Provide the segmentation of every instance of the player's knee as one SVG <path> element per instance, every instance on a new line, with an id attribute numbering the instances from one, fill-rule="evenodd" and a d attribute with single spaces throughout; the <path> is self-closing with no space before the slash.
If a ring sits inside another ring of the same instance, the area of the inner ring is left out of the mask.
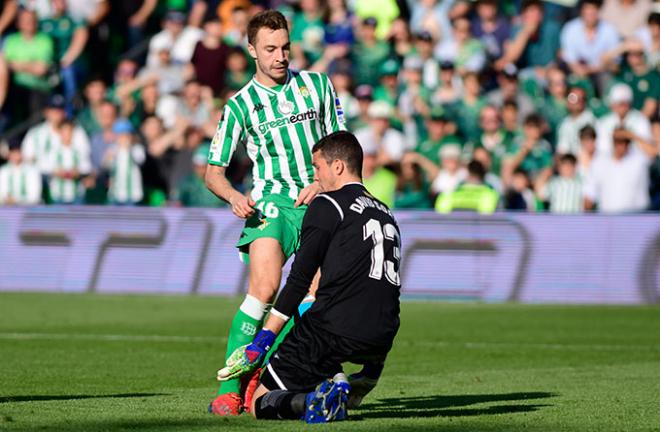
<path id="1" fill-rule="evenodd" d="M 254 400 L 252 413 L 256 419 L 278 419 L 278 405 L 282 397 L 286 392 L 282 390 L 275 390 L 266 393 Z"/>

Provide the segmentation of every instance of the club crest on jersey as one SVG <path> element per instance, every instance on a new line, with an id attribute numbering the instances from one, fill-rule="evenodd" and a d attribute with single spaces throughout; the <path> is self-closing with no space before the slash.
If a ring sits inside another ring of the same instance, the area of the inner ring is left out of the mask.
<path id="1" fill-rule="evenodd" d="M 302 86 L 299 91 L 302 97 L 308 98 L 310 95 L 310 93 L 306 86 Z"/>
<path id="2" fill-rule="evenodd" d="M 280 100 L 277 105 L 278 109 L 278 110 L 281 114 L 286 116 L 291 114 L 293 111 L 295 107 L 294 103 L 286 100 Z"/>

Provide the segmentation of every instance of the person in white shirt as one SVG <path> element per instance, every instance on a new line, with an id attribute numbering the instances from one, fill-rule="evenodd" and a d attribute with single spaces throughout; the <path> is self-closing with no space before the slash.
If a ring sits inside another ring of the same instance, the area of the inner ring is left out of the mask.
<path id="1" fill-rule="evenodd" d="M 584 191 L 585 201 L 584 205 L 586 210 L 594 210 L 597 204 L 599 211 L 607 213 L 638 212 L 645 211 L 649 205 L 649 167 L 652 161 L 659 153 L 656 145 L 649 140 L 644 139 L 631 131 L 623 128 L 617 128 L 613 133 L 613 150 L 611 155 L 603 155 L 599 154 L 593 164 L 585 182 Z M 633 140 L 638 143 L 642 151 L 635 151 L 631 148 Z"/>
<path id="2" fill-rule="evenodd" d="M 580 139 L 579 134 L 581 129 L 588 125 L 593 127 L 596 122 L 596 118 L 592 112 L 586 108 L 586 93 L 584 89 L 580 87 L 572 87 L 569 92 L 566 98 L 567 106 L 569 113 L 560 124 L 557 137 L 557 153 L 562 154 L 572 154 L 577 156 L 580 150 Z"/>
<path id="3" fill-rule="evenodd" d="M 431 190 L 435 195 L 439 194 L 453 192 L 467 177 L 467 170 L 462 166 L 461 159 L 461 150 L 459 146 L 455 144 L 446 144 L 439 149 L 439 157 L 441 161 L 439 166 L 421 154 L 416 152 L 410 152 L 406 154 L 403 160 L 403 164 L 416 164 L 424 171 L 426 178 L 431 181 Z"/>
<path id="4" fill-rule="evenodd" d="M 133 127 L 127 119 L 118 119 L 113 126 L 113 132 L 116 137 L 116 142 L 109 147 L 104 157 L 104 164 L 110 171 L 110 180 L 109 197 L 112 204 L 119 205 L 136 205 L 143 199 L 143 188 L 140 167 L 144 162 L 146 158 L 144 147 L 140 144 L 135 142 Z"/>
<path id="5" fill-rule="evenodd" d="M 158 54 L 162 47 L 171 47 L 171 59 L 173 64 L 189 64 L 197 42 L 201 40 L 203 36 L 203 31 L 197 27 L 186 26 L 186 17 L 184 13 L 177 11 L 168 11 L 163 22 L 163 30 L 152 37 L 150 41 L 147 60 L 147 67 L 157 67 L 159 64 Z"/>
<path id="6" fill-rule="evenodd" d="M 570 153 L 560 155 L 558 165 L 558 175 L 552 177 L 548 182 L 542 181 L 538 182 L 536 186 L 537 196 L 543 200 L 549 201 L 550 205 L 550 212 L 555 213 L 580 213 L 583 209 L 583 181 L 577 171 L 577 158 Z"/>
<path id="7" fill-rule="evenodd" d="M 404 152 L 409 149 L 407 141 L 402 133 L 390 127 L 390 119 L 393 114 L 393 109 L 387 102 L 381 101 L 373 101 L 368 108 L 369 126 L 356 131 L 355 136 L 362 145 L 364 152 L 378 153 L 378 165 L 383 166 L 398 162 L 402 159 Z"/>
<path id="8" fill-rule="evenodd" d="M 59 95 L 55 95 L 50 98 L 44 112 L 45 121 L 36 125 L 29 129 L 22 142 L 21 148 L 23 159 L 26 163 L 35 164 L 42 174 L 47 175 L 53 170 L 52 163 L 55 159 L 53 153 L 56 149 L 59 138 L 58 130 L 66 118 L 65 105 L 65 100 L 63 96 Z M 83 128 L 76 124 L 73 129 L 73 136 L 72 141 L 78 153 L 83 157 L 89 157 L 90 151 L 90 146 L 89 139 Z"/>
<path id="9" fill-rule="evenodd" d="M 616 128 L 621 127 L 633 132 L 642 139 L 648 141 L 652 138 L 650 121 L 639 111 L 632 108 L 633 94 L 632 89 L 626 84 L 620 83 L 615 85 L 610 89 L 608 101 L 612 112 L 604 117 L 600 118 L 597 124 L 597 152 L 598 156 L 608 156 L 612 154 L 613 148 L 613 133 Z M 635 139 L 631 149 L 632 153 L 641 151 L 641 143 Z"/>
<path id="10" fill-rule="evenodd" d="M 49 190 L 50 196 L 53 202 L 59 204 L 72 204 L 81 203 L 84 191 L 80 182 L 82 178 L 91 173 L 92 167 L 89 152 L 80 152 L 80 145 L 75 143 L 74 125 L 70 120 L 65 120 L 60 126 L 58 132 L 58 138 L 51 156 L 52 160 L 50 163 L 51 170 L 49 184 Z"/>
<path id="11" fill-rule="evenodd" d="M 21 148 L 17 146 L 10 148 L 7 163 L 0 167 L 0 205 L 35 205 L 40 203 L 42 191 L 42 183 L 41 176 L 38 169 L 34 165 L 22 162 Z"/>

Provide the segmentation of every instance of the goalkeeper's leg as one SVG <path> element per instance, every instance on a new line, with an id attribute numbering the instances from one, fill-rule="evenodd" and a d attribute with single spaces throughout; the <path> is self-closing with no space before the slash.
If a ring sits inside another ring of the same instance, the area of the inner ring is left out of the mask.
<path id="1" fill-rule="evenodd" d="M 233 319 L 228 340 L 225 360 L 238 348 L 251 342 L 262 326 L 267 304 L 273 299 L 279 287 L 281 278 L 281 269 L 284 262 L 284 256 L 279 242 L 274 238 L 257 238 L 249 246 L 250 271 L 248 293 Z M 211 405 L 210 411 L 216 414 L 225 415 L 237 415 L 240 411 L 241 400 L 240 393 L 240 379 L 223 382 L 218 390 L 217 397 Z"/>

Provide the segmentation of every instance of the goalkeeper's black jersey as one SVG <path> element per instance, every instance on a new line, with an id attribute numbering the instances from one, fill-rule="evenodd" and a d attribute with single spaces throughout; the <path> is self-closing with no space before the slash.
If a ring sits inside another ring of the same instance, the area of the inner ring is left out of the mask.
<path id="1" fill-rule="evenodd" d="M 306 293 L 317 269 L 321 267 L 321 279 L 314 304 L 304 315 L 302 319 L 331 333 L 352 339 L 381 346 L 390 346 L 399 326 L 399 304 L 400 278 L 399 274 L 400 244 L 399 228 L 390 210 L 367 192 L 362 184 L 350 183 L 336 191 L 320 194 L 310 204 L 303 221 L 300 248 L 297 253 L 287 282 L 274 306 L 277 312 L 290 318 Z"/>

